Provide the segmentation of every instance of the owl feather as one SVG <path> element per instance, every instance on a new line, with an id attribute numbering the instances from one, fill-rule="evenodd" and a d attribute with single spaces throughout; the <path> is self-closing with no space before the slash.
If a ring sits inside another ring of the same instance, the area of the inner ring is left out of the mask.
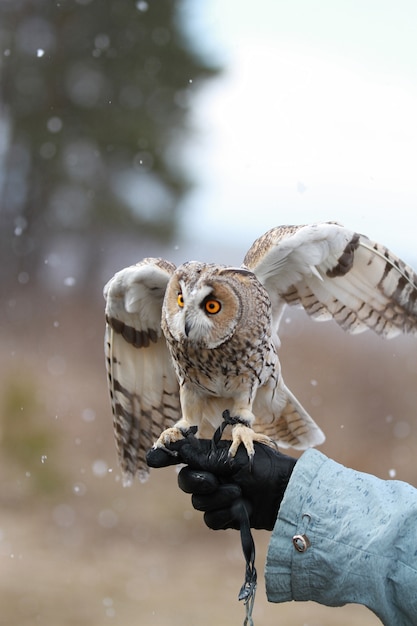
<path id="1" fill-rule="evenodd" d="M 178 268 L 163 259 L 146 259 L 117 273 L 106 285 L 106 359 L 117 449 L 125 482 L 137 475 L 143 480 L 148 476 L 145 454 L 156 440 L 160 446 L 182 435 L 180 430 L 197 424 L 199 436 L 209 436 L 220 422 L 223 411 L 228 409 L 254 430 L 249 438 L 265 441 L 268 437 L 282 446 L 303 449 L 324 442 L 324 434 L 284 383 L 278 357 L 280 320 L 285 306 L 300 306 L 317 321 L 333 319 L 348 333 L 358 333 L 370 329 L 387 339 L 402 333 L 417 334 L 417 277 L 414 271 L 385 247 L 336 223 L 329 222 L 303 226 L 280 226 L 272 229 L 255 241 L 247 253 L 242 267 L 234 268 L 189 261 Z M 236 427 L 232 434 L 234 450 L 241 440 L 250 452 L 247 435 Z"/>
<path id="2" fill-rule="evenodd" d="M 335 223 L 324 223 L 307 226 L 283 226 L 272 229 L 255 241 L 245 257 L 244 264 L 253 271 L 268 291 L 272 299 L 292 305 L 301 305 L 310 316 L 317 320 L 333 319 L 348 333 L 359 333 L 369 329 L 389 339 L 401 333 L 417 334 L 417 277 L 414 271 L 385 247 Z"/>
<path id="3" fill-rule="evenodd" d="M 125 484 L 129 484 L 136 473 L 141 480 L 146 480 L 148 473 L 145 457 L 146 452 L 160 435 L 162 430 L 171 426 L 180 419 L 179 386 L 161 327 L 161 308 L 167 284 L 176 267 L 161 259 L 144 259 L 142 262 L 118 272 L 105 287 L 106 310 L 105 350 L 108 381 L 113 414 L 116 445 Z"/>

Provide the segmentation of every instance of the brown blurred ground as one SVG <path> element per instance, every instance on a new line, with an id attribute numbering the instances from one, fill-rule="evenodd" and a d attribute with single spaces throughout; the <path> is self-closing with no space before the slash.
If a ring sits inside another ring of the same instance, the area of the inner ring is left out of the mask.
<path id="1" fill-rule="evenodd" d="M 226 626 L 243 623 L 244 608 L 236 599 L 245 572 L 238 533 L 231 531 L 213 533 L 204 526 L 201 516 L 192 510 L 188 497 L 177 489 L 174 468 L 153 472 L 150 481 L 125 489 L 121 486 L 116 461 L 104 370 L 102 302 L 94 297 L 76 301 L 69 296 L 52 298 L 42 307 L 33 295 L 22 292 L 9 297 L 0 332 L 0 402 L 2 434 L 0 468 L 0 624 L 11 626 L 66 626 L 209 625 Z M 293 313 L 283 325 L 281 354 L 286 382 L 328 434 L 322 450 L 340 462 L 387 479 L 391 476 L 417 484 L 417 430 L 415 417 L 417 360 L 416 339 L 406 338 L 386 342 L 369 334 L 347 337 L 333 323 L 315 324 L 302 314 Z M 269 533 L 255 532 L 260 580 L 255 607 L 255 626 L 330 626 L 381 623 L 366 608 L 353 606 L 330 610 L 311 603 L 276 605 L 266 602 L 262 572 Z"/>

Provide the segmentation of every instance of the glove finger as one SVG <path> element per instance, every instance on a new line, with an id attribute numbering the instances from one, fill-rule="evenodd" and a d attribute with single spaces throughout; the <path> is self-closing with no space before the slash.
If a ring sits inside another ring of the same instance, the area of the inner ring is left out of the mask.
<path id="1" fill-rule="evenodd" d="M 163 448 L 151 448 L 146 454 L 146 461 L 149 467 L 155 468 L 159 468 L 177 464 L 181 463 L 181 460 L 177 454 L 171 453 Z"/>
<path id="2" fill-rule="evenodd" d="M 215 492 L 219 485 L 219 483 L 215 475 L 207 471 L 191 469 L 188 467 L 183 467 L 178 476 L 178 485 L 185 493 L 202 494 L 209 494 Z"/>
<path id="3" fill-rule="evenodd" d="M 186 441 L 182 447 L 178 451 L 180 457 L 182 462 L 194 469 L 204 470 L 210 472 L 214 472 L 218 475 L 226 476 L 232 474 L 232 470 L 228 452 L 230 447 L 230 441 L 221 441 L 214 447 L 211 440 L 196 440 L 192 442 Z"/>
<path id="4" fill-rule="evenodd" d="M 199 494 L 193 493 L 192 502 L 194 508 L 200 511 L 212 511 L 225 508 L 226 507 L 231 507 L 232 503 L 241 497 L 241 490 L 237 485 L 229 484 L 219 485 L 217 490 L 213 493 L 207 494 Z"/>
<path id="5" fill-rule="evenodd" d="M 181 452 L 182 447 L 187 446 L 200 448 L 200 440 L 196 439 L 194 435 L 195 430 L 193 426 L 189 430 L 187 434 L 184 434 L 184 438 L 174 442 L 169 443 L 163 447 L 153 447 L 146 453 L 146 460 L 149 467 L 158 468 L 182 463 Z"/>
<path id="6" fill-rule="evenodd" d="M 233 528 L 234 529 L 239 529 L 239 524 L 233 516 L 232 512 L 230 508 L 223 509 L 204 513 L 204 521 L 208 527 L 214 530 Z"/>

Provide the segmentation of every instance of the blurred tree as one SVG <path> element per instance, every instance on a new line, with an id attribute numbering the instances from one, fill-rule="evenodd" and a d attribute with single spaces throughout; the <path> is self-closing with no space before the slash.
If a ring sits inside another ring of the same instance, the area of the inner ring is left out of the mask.
<path id="1" fill-rule="evenodd" d="M 94 242 L 100 242 L 100 234 L 109 230 L 136 229 L 142 234 L 168 238 L 174 231 L 179 201 L 190 185 L 178 158 L 182 140 L 187 136 L 187 115 L 193 90 L 203 80 L 219 72 L 194 50 L 182 26 L 183 3 L 179 0 L 120 0 L 109 2 L 93 0 L 0 0 L 0 272 L 5 270 L 12 279 L 25 283 L 47 262 L 51 243 L 57 236 L 73 238 L 77 232 L 89 237 L 89 246 L 94 253 Z"/>

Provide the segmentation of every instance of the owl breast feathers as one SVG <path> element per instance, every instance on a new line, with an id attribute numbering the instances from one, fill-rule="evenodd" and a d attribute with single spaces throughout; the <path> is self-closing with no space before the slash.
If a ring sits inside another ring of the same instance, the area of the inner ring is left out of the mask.
<path id="1" fill-rule="evenodd" d="M 158 446 L 180 437 L 185 429 L 197 424 L 199 437 L 211 436 L 226 409 L 244 424 L 235 426 L 232 435 L 234 452 L 242 441 L 250 454 L 253 440 L 277 442 L 281 446 L 302 449 L 323 443 L 324 434 L 286 386 L 282 378 L 278 354 L 278 327 L 285 305 L 299 305 L 316 320 L 334 319 L 347 333 L 359 333 L 369 328 L 387 338 L 403 333 L 417 334 L 417 277 L 413 270 L 383 246 L 336 223 L 322 223 L 305 226 L 281 226 L 272 229 L 256 240 L 249 250 L 240 268 L 190 261 L 177 268 L 166 260 L 149 258 L 118 272 L 105 286 L 106 312 L 106 359 L 117 449 L 125 483 L 137 475 L 143 480 L 148 476 L 145 453 L 156 442 Z"/>

